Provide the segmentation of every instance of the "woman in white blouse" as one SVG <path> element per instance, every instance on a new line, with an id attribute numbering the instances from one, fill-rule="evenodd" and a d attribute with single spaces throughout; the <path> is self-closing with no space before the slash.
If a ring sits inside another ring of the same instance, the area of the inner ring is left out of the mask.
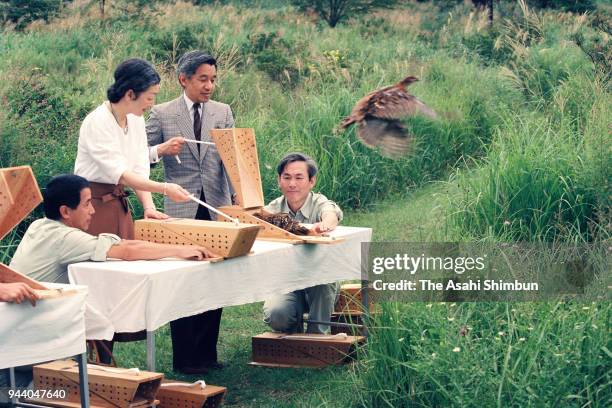
<path id="1" fill-rule="evenodd" d="M 138 198 L 143 205 L 145 218 L 165 219 L 166 215 L 156 210 L 150 192 L 162 193 L 174 201 L 181 202 L 189 200 L 189 193 L 178 184 L 157 182 L 149 180 L 150 171 L 147 139 L 143 114 L 154 105 L 156 96 L 160 88 L 160 77 L 151 64 L 141 59 L 134 58 L 125 61 L 118 65 L 114 73 L 115 83 L 108 88 L 107 93 L 108 100 L 89 113 L 81 125 L 74 173 L 90 181 L 95 212 L 88 232 L 94 235 L 102 233 L 113 233 L 124 239 L 133 239 L 133 222 L 126 197 L 125 186 L 134 189 Z"/>

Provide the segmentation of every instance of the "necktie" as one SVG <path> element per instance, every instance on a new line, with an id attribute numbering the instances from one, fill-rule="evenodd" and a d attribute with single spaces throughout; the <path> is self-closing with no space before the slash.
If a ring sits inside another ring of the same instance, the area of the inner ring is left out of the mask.
<path id="1" fill-rule="evenodd" d="M 199 111 L 200 105 L 201 104 L 197 103 L 193 105 L 194 115 L 194 120 L 193 122 L 195 139 L 199 141 L 201 140 L 201 117 Z M 200 150 L 200 144 L 198 144 L 198 153 Z"/>

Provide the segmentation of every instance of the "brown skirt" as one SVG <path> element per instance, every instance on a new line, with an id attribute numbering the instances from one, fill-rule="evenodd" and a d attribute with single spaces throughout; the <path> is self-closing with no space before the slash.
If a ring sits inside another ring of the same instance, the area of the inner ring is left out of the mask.
<path id="1" fill-rule="evenodd" d="M 92 202 L 95 212 L 92 218 L 89 228 L 86 232 L 96 236 L 102 233 L 111 233 L 117 235 L 123 239 L 134 239 L 134 226 L 127 199 L 128 194 L 125 190 L 123 185 L 116 185 L 90 182 L 90 186 L 92 193 Z"/>

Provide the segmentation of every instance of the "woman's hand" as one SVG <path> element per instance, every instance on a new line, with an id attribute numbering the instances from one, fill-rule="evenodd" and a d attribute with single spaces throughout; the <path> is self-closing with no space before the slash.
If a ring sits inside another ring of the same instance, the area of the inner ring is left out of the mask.
<path id="1" fill-rule="evenodd" d="M 158 144 L 157 150 L 158 156 L 178 155 L 182 148 L 185 142 L 183 137 L 179 136 L 178 137 L 174 137 L 159 145 Z"/>
<path id="2" fill-rule="evenodd" d="M 191 194 L 186 190 L 177 184 L 171 183 L 165 183 L 164 190 L 164 195 L 167 195 L 172 201 L 179 202 L 183 202 L 188 201 Z"/>
<path id="3" fill-rule="evenodd" d="M 170 217 L 166 214 L 156 210 L 155 208 L 148 208 L 144 210 L 144 218 L 147 219 L 169 219 Z"/>

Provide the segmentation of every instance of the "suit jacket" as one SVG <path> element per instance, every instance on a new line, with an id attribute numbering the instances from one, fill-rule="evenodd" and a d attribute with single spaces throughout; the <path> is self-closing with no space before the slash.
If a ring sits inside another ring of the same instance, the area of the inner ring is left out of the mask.
<path id="1" fill-rule="evenodd" d="M 179 155 L 182 164 L 179 164 L 174 156 L 163 156 L 165 180 L 180 185 L 198 198 L 203 189 L 206 202 L 214 207 L 218 207 L 231 204 L 232 189 L 227 172 L 224 167 L 216 147 L 211 145 L 200 145 L 200 151 L 198 155 L 198 144 L 186 142 Z M 146 128 L 149 146 L 155 146 L 174 137 L 182 135 L 186 139 L 195 139 L 192 121 L 185 101 L 182 95 L 176 99 L 153 107 Z M 210 100 L 203 104 L 201 141 L 211 141 L 209 133 L 210 129 L 219 128 L 234 128 L 234 121 L 231 108 L 226 104 Z M 173 217 L 184 218 L 194 218 L 197 212 L 198 204 L 192 201 L 181 203 L 174 202 L 165 197 L 165 213 Z M 216 219 L 215 214 L 211 212 L 211 218 Z"/>

